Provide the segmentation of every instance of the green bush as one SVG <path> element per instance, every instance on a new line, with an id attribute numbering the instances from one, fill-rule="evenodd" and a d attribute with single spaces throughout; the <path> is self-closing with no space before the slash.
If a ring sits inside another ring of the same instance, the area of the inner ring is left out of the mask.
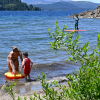
<path id="1" fill-rule="evenodd" d="M 15 100 L 15 93 L 13 92 L 13 88 L 16 84 L 16 82 L 15 82 L 11 84 L 9 88 L 9 86 L 5 86 L 5 90 L 9 93 L 7 94 L 10 94 L 13 99 L 14 100 Z"/>

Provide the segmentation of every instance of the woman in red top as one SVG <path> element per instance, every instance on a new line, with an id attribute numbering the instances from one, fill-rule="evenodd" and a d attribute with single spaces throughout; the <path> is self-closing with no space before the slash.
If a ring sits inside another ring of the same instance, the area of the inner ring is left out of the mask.
<path id="1" fill-rule="evenodd" d="M 23 67 L 24 69 L 25 79 L 27 82 L 27 75 L 30 81 L 30 71 L 33 64 L 33 63 L 28 57 L 28 53 L 26 52 L 24 52 L 23 55 L 24 58 L 22 64 L 21 71 Z"/>

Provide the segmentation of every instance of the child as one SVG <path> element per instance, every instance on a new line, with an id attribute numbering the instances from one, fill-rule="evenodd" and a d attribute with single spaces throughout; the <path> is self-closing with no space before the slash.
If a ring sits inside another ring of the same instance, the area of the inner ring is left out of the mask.
<path id="1" fill-rule="evenodd" d="M 29 53 L 25 52 L 23 54 L 24 60 L 23 58 L 22 66 L 20 70 L 22 70 L 23 67 L 24 69 L 25 79 L 27 83 L 27 75 L 30 81 L 30 71 L 33 64 L 33 62 L 28 58 L 28 54 Z"/>

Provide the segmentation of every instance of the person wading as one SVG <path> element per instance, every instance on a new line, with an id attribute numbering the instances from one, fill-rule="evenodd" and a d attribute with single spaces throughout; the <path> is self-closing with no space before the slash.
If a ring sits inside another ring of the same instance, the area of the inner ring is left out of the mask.
<path id="1" fill-rule="evenodd" d="M 15 45 L 14 47 L 13 45 L 12 50 L 9 54 L 7 58 L 7 62 L 9 70 L 9 72 L 13 72 L 15 75 L 16 71 L 19 71 L 19 66 L 18 55 L 20 57 L 21 63 L 23 61 L 22 54 L 20 50 L 18 50 L 18 49 Z M 14 64 L 15 68 L 13 66 Z"/>

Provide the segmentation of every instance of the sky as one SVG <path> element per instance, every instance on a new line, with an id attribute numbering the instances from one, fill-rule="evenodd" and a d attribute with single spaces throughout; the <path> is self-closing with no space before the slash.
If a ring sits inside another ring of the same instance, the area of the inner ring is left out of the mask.
<path id="1" fill-rule="evenodd" d="M 96 3 L 100 3 L 100 0 L 71 0 L 74 1 L 88 1 Z"/>
<path id="2" fill-rule="evenodd" d="M 100 0 L 21 0 L 21 1 L 29 4 L 33 4 L 46 3 L 52 3 L 62 1 L 89 1 L 95 3 L 100 3 Z"/>

